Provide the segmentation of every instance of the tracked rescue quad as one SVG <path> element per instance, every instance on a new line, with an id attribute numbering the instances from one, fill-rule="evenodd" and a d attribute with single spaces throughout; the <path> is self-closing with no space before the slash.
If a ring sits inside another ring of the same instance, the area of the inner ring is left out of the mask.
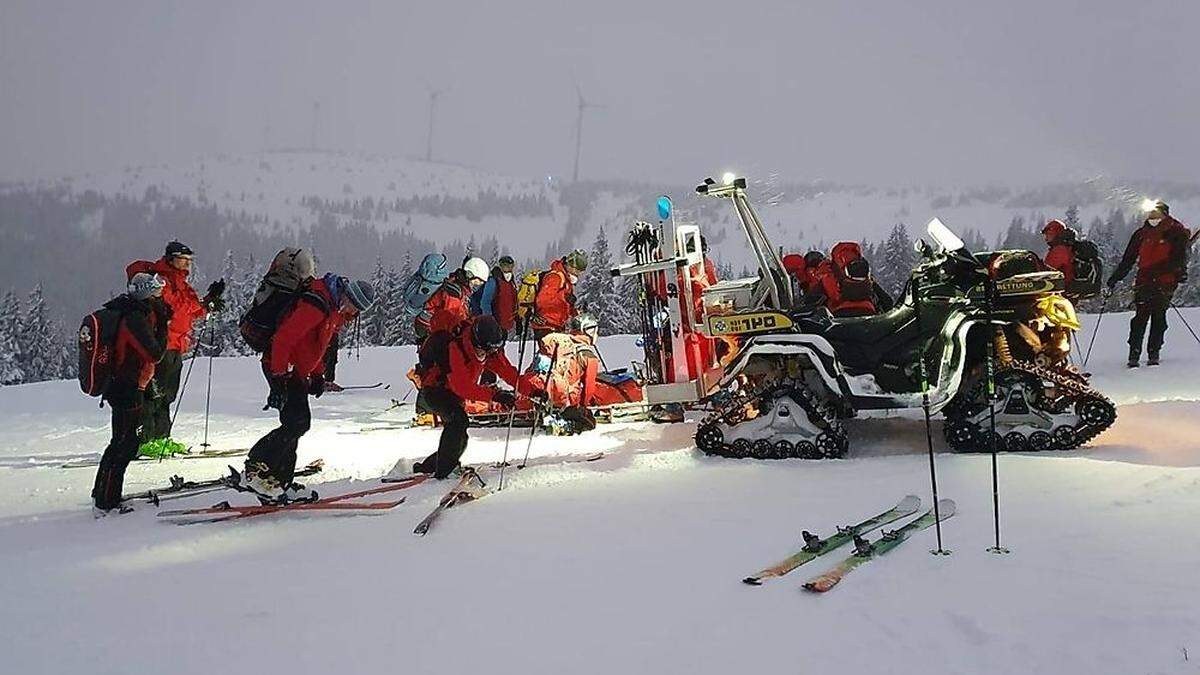
<path id="1" fill-rule="evenodd" d="M 945 439 L 954 450 L 968 452 L 990 450 L 990 410 L 995 407 L 997 449 L 1015 451 L 1077 448 L 1110 426 L 1117 418 L 1114 403 L 1091 387 L 1086 376 L 1068 364 L 1072 333 L 1080 328 L 1060 272 L 1047 270 L 1035 253 L 1016 250 L 971 253 L 952 231 L 935 218 L 926 227 L 932 243 L 917 242 L 920 259 L 893 310 L 868 317 L 834 318 L 825 307 L 803 307 L 746 194 L 746 179 L 729 176 L 721 185 L 709 178 L 696 189 L 702 197 L 730 200 L 760 266 L 757 277 L 721 282 L 704 290 L 696 314 L 688 312 L 687 279 L 700 231 L 693 225 L 674 227 L 674 251 L 669 256 L 659 249 L 636 250 L 635 262 L 615 269 L 614 274 L 638 276 L 643 290 L 643 341 L 655 384 L 646 386 L 647 399 L 701 402 L 712 410 L 698 425 L 695 444 L 705 453 L 730 457 L 777 458 L 837 458 L 848 452 L 848 441 L 843 421 L 864 411 L 921 408 L 925 392 L 931 412 L 943 414 Z M 700 350 L 695 357 L 687 345 L 713 339 L 736 340 L 737 346 L 722 363 Z M 655 228 L 640 223 L 631 235 L 651 242 Z M 659 301 L 653 289 L 666 286 L 668 302 Z M 995 390 L 989 407 L 989 365 Z"/>

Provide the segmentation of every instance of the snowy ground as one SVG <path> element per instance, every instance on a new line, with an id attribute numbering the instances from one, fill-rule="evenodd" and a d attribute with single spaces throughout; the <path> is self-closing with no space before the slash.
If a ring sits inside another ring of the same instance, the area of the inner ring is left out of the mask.
<path id="1" fill-rule="evenodd" d="M 154 507 L 96 522 L 86 506 L 93 470 L 58 468 L 64 460 L 97 455 L 107 439 L 107 415 L 69 381 L 0 388 L 0 671 L 15 673 L 410 672 L 655 673 L 805 672 L 878 673 L 1200 673 L 1200 544 L 1193 534 L 1200 512 L 1200 349 L 1174 317 L 1163 367 L 1129 372 L 1121 366 L 1126 315 L 1105 316 L 1091 363 L 1098 386 L 1121 403 L 1119 422 L 1089 447 L 1076 452 L 1000 457 L 1006 557 L 984 552 L 992 542 L 989 458 L 939 453 L 940 492 L 958 501 L 958 513 L 943 529 L 952 557 L 931 557 L 932 530 L 860 570 L 825 596 L 810 596 L 797 587 L 829 563 L 818 561 L 756 589 L 738 580 L 792 551 L 803 528 L 825 533 L 915 492 L 930 502 L 923 425 L 910 416 L 852 422 L 851 458 L 839 461 L 736 462 L 705 457 L 690 447 L 693 425 L 614 424 L 580 438 L 538 438 L 533 455 L 608 452 L 599 463 L 537 466 L 512 474 L 504 492 L 449 512 L 423 540 L 410 532 L 446 487 L 428 484 L 407 490 L 409 502 L 378 517 L 285 516 L 184 527 L 157 522 Z M 380 428 L 407 416 L 380 412 L 392 396 L 404 395 L 411 350 L 380 348 L 342 362 L 342 383 L 391 382 L 391 389 L 330 395 L 314 404 L 315 427 L 301 443 L 301 461 L 325 458 L 322 492 L 330 493 L 384 473 L 399 459 L 424 455 L 435 445 L 437 432 Z M 216 448 L 246 447 L 272 424 L 256 366 L 246 359 L 216 359 L 210 440 Z M 199 479 L 219 474 L 228 460 L 177 460 L 131 466 L 127 489 L 155 487 L 175 472 Z M 187 443 L 201 441 L 206 361 L 193 372 L 175 434 Z M 496 459 L 502 451 L 503 431 L 475 429 L 467 461 Z M 630 358 L 631 341 L 619 338 L 605 343 L 609 364 Z M 190 501 L 203 506 L 224 499 L 205 494 Z M 517 431 L 514 449 L 523 453 L 526 431 Z"/>

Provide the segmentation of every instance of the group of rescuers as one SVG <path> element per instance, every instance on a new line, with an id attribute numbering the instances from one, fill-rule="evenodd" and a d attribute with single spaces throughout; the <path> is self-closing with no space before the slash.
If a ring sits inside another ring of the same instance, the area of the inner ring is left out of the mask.
<path id="1" fill-rule="evenodd" d="M 592 344 L 596 338 L 596 321 L 579 309 L 575 288 L 588 263 L 585 252 L 574 249 L 537 274 L 531 299 L 520 298 L 511 256 L 501 256 L 492 267 L 478 257 L 468 257 L 428 299 L 415 327 L 423 341 L 415 377 L 420 386 L 420 408 L 439 417 L 443 427 L 437 450 L 412 468 L 444 479 L 456 469 L 467 444 L 467 401 L 485 401 L 510 410 L 520 397 L 544 400 L 550 387 L 534 378 L 534 368 L 521 375 L 502 350 L 508 339 L 533 337 L 545 372 L 545 345 L 557 335 Z M 223 307 L 224 280 L 213 282 L 202 297 L 188 282 L 194 252 L 184 244 L 173 240 L 158 261 L 136 261 L 127 266 L 128 291 L 107 303 L 123 311 L 116 339 L 113 382 L 104 395 L 112 410 L 112 439 L 103 453 L 92 494 L 97 510 L 120 509 L 124 472 L 144 443 L 171 438 L 171 405 L 178 393 L 183 356 L 192 345 L 193 322 Z M 375 292 L 369 283 L 330 273 L 318 278 L 310 255 L 302 250 L 300 266 L 309 276 L 301 299 L 280 319 L 261 360 L 269 390 L 267 405 L 279 411 L 280 424 L 251 447 L 242 476 L 243 485 L 268 500 L 304 500 L 312 492 L 294 481 L 297 443 L 312 424 L 308 398 L 333 389 L 330 352 L 340 328 L 373 305 Z M 1177 286 L 1186 281 L 1190 233 L 1160 200 L 1132 236 L 1119 264 L 1106 281 L 1110 290 L 1136 266 L 1128 366 L 1137 367 L 1149 324 L 1148 365 L 1157 365 L 1167 325 L 1166 314 Z M 783 263 L 806 303 L 826 306 L 834 316 L 865 316 L 890 310 L 894 300 L 875 280 L 857 242 L 841 242 L 826 255 L 818 251 L 784 256 Z M 1073 280 L 1075 231 L 1053 219 L 1042 229 L 1049 249 L 1043 262 Z M 717 281 L 714 264 L 706 258 L 692 273 L 695 294 Z M 506 381 L 513 389 L 493 387 L 496 379 Z"/>

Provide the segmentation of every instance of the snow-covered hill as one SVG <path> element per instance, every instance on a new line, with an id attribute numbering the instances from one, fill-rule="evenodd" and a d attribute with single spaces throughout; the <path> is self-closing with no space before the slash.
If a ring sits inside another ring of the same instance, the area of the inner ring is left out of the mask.
<path id="1" fill-rule="evenodd" d="M 77 195 L 90 190 L 102 195 L 141 198 L 148 190 L 260 219 L 264 231 L 284 233 L 316 224 L 323 215 L 329 222 L 366 224 L 383 232 L 402 231 L 439 245 L 475 238 L 479 243 L 495 234 L 502 246 L 521 258 L 541 259 L 550 242 L 589 247 L 599 227 L 619 236 L 636 220 L 653 218 L 654 198 L 663 191 L 675 198 L 682 218 L 701 223 L 718 258 L 737 266 L 754 261 L 730 207 L 695 197 L 692 183 L 670 187 L 623 182 L 585 184 L 587 189 L 566 191 L 555 179 L 510 176 L 462 166 L 386 156 L 334 152 L 292 151 L 205 156 L 186 163 L 133 166 L 110 172 L 31 182 L 25 186 L 60 186 Z M 1194 186 L 1098 185 L 1099 181 L 1020 188 L 957 189 L 788 183 L 776 175 L 750 176 L 752 197 L 774 243 L 791 251 L 826 246 L 843 239 L 881 241 L 895 224 L 905 222 L 915 234 L 935 215 L 961 232 L 971 229 L 984 233 L 990 244 L 1014 218 L 1061 218 L 1069 206 L 1078 205 L 1084 227 L 1095 217 L 1106 218 L 1114 208 L 1133 214 L 1145 188 L 1170 201 L 1177 216 L 1190 223 L 1200 211 L 1200 191 Z M 517 213 L 506 213 L 494 200 L 524 200 Z M 696 167 L 696 183 L 721 167 Z M 81 227 L 96 227 L 96 215 Z M 323 201 L 323 209 L 316 209 L 313 200 Z"/>
<path id="2" fill-rule="evenodd" d="M 931 530 L 864 567 L 823 597 L 799 591 L 802 581 L 832 563 L 822 559 L 756 589 L 738 580 L 795 550 L 801 528 L 823 533 L 879 510 L 911 492 L 930 500 L 923 424 L 912 415 L 853 421 L 850 458 L 836 461 L 734 461 L 704 457 L 692 448 L 693 425 L 613 424 L 579 437 L 535 439 L 533 456 L 606 451 L 598 463 L 537 465 L 508 475 L 505 491 L 447 512 L 425 539 L 410 532 L 447 486 L 427 484 L 407 490 L 408 502 L 382 515 L 345 518 L 288 514 L 238 522 L 179 527 L 156 521 L 154 507 L 96 522 L 86 507 L 92 470 L 57 468 L 64 460 L 97 455 L 107 439 L 107 414 L 65 381 L 0 388 L 0 664 L 22 673 L 287 672 L 692 673 L 769 672 L 921 673 L 1195 673 L 1200 644 L 1199 542 L 1190 535 L 1200 510 L 1200 349 L 1179 325 L 1172 327 L 1162 368 L 1127 371 L 1122 366 L 1127 313 L 1105 316 L 1090 364 L 1097 386 L 1120 403 L 1118 423 L 1086 448 L 1068 453 L 1004 455 L 999 462 L 1006 556 L 993 555 L 989 457 L 947 454 L 935 429 L 941 494 L 958 501 L 958 512 L 943 528 L 950 557 L 930 556 Z M 324 457 L 323 492 L 366 485 L 398 461 L 431 451 L 438 432 L 396 428 L 406 415 L 380 412 L 407 388 L 402 375 L 414 357 L 409 348 L 363 350 L 361 360 L 343 357 L 338 376 L 345 384 L 387 380 L 392 389 L 329 394 L 314 403 L 314 429 L 301 441 L 300 461 Z M 274 423 L 261 409 L 264 388 L 252 359 L 215 359 L 210 440 L 216 448 L 246 446 Z M 228 460 L 173 460 L 130 467 L 128 490 L 149 488 L 178 472 L 197 479 L 219 474 Z M 183 400 L 176 436 L 191 444 L 202 440 L 206 362 L 200 361 Z M 502 455 L 504 432 L 474 429 L 466 461 L 483 462 Z M 628 337 L 603 341 L 609 365 L 628 360 L 636 351 Z M 180 502 L 204 505 L 238 495 L 207 495 Z M 527 431 L 516 431 L 512 451 L 523 454 Z M 1185 310 L 1193 325 L 1200 324 L 1200 311 Z M 1084 317 L 1086 342 L 1096 318 Z"/>

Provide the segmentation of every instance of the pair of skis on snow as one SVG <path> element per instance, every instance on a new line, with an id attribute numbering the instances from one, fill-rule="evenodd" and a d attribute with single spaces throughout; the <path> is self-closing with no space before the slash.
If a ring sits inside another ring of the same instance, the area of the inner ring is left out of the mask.
<path id="1" fill-rule="evenodd" d="M 197 481 L 189 481 L 178 475 L 174 475 L 169 478 L 169 485 L 165 487 L 124 495 L 121 501 L 128 501 L 137 500 L 146 501 L 158 506 L 164 501 L 191 497 L 196 495 L 230 488 L 230 474 L 216 479 Z M 318 459 L 295 471 L 295 477 L 301 477 L 315 475 L 323 469 L 323 459 Z"/>
<path id="2" fill-rule="evenodd" d="M 854 543 L 854 551 L 827 572 L 813 577 L 803 584 L 803 588 L 812 592 L 825 592 L 837 585 L 846 575 L 869 561 L 894 549 L 913 534 L 934 525 L 939 520 L 944 521 L 954 515 L 956 505 L 951 499 L 939 500 L 937 511 L 932 509 L 896 530 L 886 531 L 874 541 L 869 541 L 863 536 L 871 531 L 917 513 L 921 506 L 921 499 L 915 495 L 909 495 L 891 508 L 854 525 L 837 528 L 836 533 L 824 539 L 805 530 L 802 535 L 806 543 L 802 549 L 777 564 L 743 579 L 744 583 L 758 586 L 766 579 L 783 576 L 800 566 L 850 543 Z"/>
<path id="3" fill-rule="evenodd" d="M 158 516 L 182 524 L 219 522 L 288 511 L 330 511 L 364 513 L 385 511 L 404 503 L 406 497 L 364 502 L 360 498 L 393 493 L 422 483 L 430 477 L 421 475 L 402 482 L 382 484 L 375 487 L 322 498 L 315 494 L 313 500 L 240 506 L 232 505 L 226 501 L 210 507 L 161 511 Z M 227 487 L 237 489 L 235 479 L 237 472 L 231 466 L 231 476 L 224 479 Z"/>

